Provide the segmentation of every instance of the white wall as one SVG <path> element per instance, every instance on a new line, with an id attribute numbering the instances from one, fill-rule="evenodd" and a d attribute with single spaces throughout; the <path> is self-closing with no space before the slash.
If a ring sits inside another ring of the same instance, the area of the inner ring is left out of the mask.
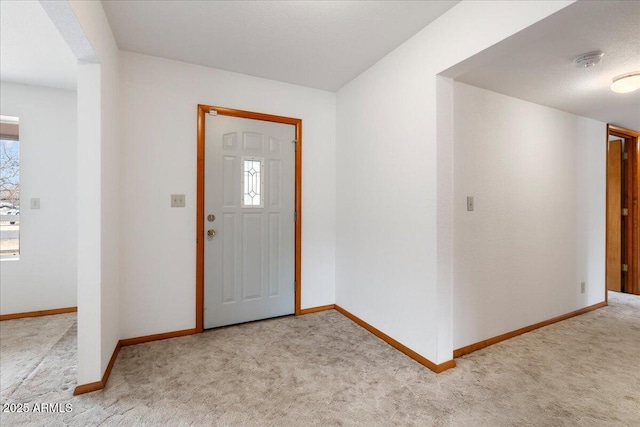
<path id="1" fill-rule="evenodd" d="M 455 160 L 454 253 L 454 347 L 458 348 L 604 301 L 606 146 L 605 142 L 606 124 L 559 111 L 460 83 L 454 83 Z M 466 196 L 474 196 L 475 211 L 466 212 Z M 585 295 L 580 293 L 581 281 L 587 282 Z"/>
<path id="2" fill-rule="evenodd" d="M 440 126 L 451 126 L 451 120 L 438 116 L 435 75 L 566 6 L 572 2 L 506 2 L 462 2 L 340 90 L 337 96 L 337 210 L 336 303 L 435 363 L 441 363 L 451 359 L 453 350 L 452 253 L 452 227 L 437 228 L 451 215 L 452 171 L 451 153 L 442 152 L 453 148 L 439 140 Z M 452 113 L 446 102 L 444 116 Z"/>
<path id="3" fill-rule="evenodd" d="M 57 3 L 64 9 L 58 17 L 61 22 L 54 22 L 80 60 L 96 63 L 80 63 L 78 73 L 78 192 L 79 196 L 78 209 L 78 383 L 83 384 L 100 381 L 120 337 L 119 318 L 119 238 L 118 195 L 119 175 L 118 154 L 119 140 L 118 107 L 118 59 L 119 51 L 100 2 L 69 1 Z M 95 57 L 83 57 L 87 55 L 95 54 Z"/>
<path id="4" fill-rule="evenodd" d="M 78 161 L 77 187 L 78 191 L 78 220 L 77 224 L 78 240 L 78 342 L 77 346 L 78 370 L 78 384 L 85 384 L 100 381 L 103 372 L 101 365 L 102 341 L 100 276 L 101 244 L 100 224 L 101 220 L 100 201 L 101 197 L 100 168 L 100 64 L 81 64 L 78 68 L 78 149 L 77 153 Z"/>
<path id="5" fill-rule="evenodd" d="M 323 91 L 122 51 L 120 81 L 122 98 L 120 116 L 121 142 L 120 227 L 121 335 L 125 338 L 195 328 L 196 180 L 196 120 L 198 103 L 300 118 L 303 119 L 302 308 L 335 303 L 335 94 Z M 186 194 L 186 208 L 170 208 L 169 197 L 171 193 Z"/>
<path id="6" fill-rule="evenodd" d="M 21 192 L 20 233 L 20 260 L 0 260 L 0 314 L 6 314 L 77 306 L 76 289 L 77 236 L 76 231 L 76 150 L 77 144 L 76 121 L 76 92 L 5 82 L 0 84 L 0 111 L 2 115 L 16 116 L 20 118 L 20 174 Z M 38 211 L 30 209 L 30 198 L 40 198 L 41 207 Z"/>

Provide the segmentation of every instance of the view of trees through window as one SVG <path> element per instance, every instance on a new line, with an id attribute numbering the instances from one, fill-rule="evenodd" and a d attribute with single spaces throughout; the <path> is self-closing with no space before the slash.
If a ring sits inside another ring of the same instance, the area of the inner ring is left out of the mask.
<path id="1" fill-rule="evenodd" d="M 3 116 L 0 122 L 0 257 L 4 259 L 9 258 L 15 258 L 19 255 L 20 249 L 20 168 L 19 145 L 18 122 L 17 118 L 8 118 Z"/>

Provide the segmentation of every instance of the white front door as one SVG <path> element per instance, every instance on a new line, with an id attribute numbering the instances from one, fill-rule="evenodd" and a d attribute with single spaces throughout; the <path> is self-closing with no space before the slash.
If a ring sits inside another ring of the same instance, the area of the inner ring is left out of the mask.
<path id="1" fill-rule="evenodd" d="M 210 328 L 273 317 L 294 313 L 294 255 L 295 237 L 294 233 L 295 149 L 295 126 L 286 124 L 220 115 L 216 116 L 207 115 L 205 126 L 204 299 L 204 328 Z"/>

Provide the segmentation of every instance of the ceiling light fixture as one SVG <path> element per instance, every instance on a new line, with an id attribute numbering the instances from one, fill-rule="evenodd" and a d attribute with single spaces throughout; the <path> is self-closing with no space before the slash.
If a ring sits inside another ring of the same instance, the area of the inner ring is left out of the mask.
<path id="1" fill-rule="evenodd" d="M 595 51 L 583 54 L 574 59 L 573 62 L 578 68 L 586 68 L 594 66 L 600 63 L 604 54 L 602 51 Z"/>
<path id="2" fill-rule="evenodd" d="M 614 78 L 611 87 L 611 91 L 618 93 L 628 93 L 640 89 L 640 70 L 635 72 L 622 74 Z"/>

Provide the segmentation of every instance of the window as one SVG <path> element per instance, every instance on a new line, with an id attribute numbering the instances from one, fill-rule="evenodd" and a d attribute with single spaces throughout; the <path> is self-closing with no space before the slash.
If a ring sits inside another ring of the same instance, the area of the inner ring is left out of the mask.
<path id="1" fill-rule="evenodd" d="M 0 116 L 0 259 L 17 259 L 20 251 L 20 192 L 19 121 L 18 117 Z"/>
<path id="2" fill-rule="evenodd" d="M 242 184 L 242 208 L 263 208 L 263 159 L 255 157 L 243 157 L 242 162 L 243 167 Z"/>

